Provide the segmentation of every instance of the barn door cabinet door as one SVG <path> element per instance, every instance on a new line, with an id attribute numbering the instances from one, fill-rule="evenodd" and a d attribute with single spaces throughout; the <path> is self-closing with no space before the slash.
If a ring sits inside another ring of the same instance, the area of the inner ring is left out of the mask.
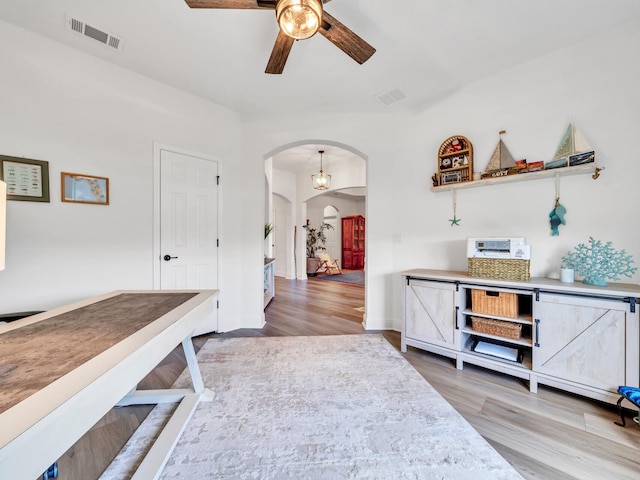
<path id="1" fill-rule="evenodd" d="M 558 295 L 541 293 L 538 301 L 534 302 L 535 340 L 533 352 L 533 370 L 539 373 L 614 393 L 620 385 L 638 386 L 640 378 L 638 363 L 638 341 L 639 333 L 637 312 L 632 314 L 630 304 L 621 300 L 611 299 L 587 298 L 568 295 Z"/>
<path id="2" fill-rule="evenodd" d="M 405 289 L 405 303 L 404 326 L 402 333 L 403 339 L 403 351 L 406 351 L 407 338 L 412 345 L 411 340 L 458 350 L 458 335 L 456 335 L 456 294 L 455 283 L 432 282 L 416 279 L 409 279 Z"/>

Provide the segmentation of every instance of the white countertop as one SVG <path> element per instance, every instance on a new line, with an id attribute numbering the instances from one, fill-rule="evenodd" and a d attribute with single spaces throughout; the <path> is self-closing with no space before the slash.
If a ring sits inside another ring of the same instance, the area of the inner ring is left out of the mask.
<path id="1" fill-rule="evenodd" d="M 404 277 L 408 277 L 429 280 L 456 282 L 486 286 L 496 286 L 510 288 L 521 288 L 529 290 L 537 289 L 552 292 L 574 293 L 588 295 L 620 297 L 631 297 L 640 298 L 640 285 L 636 284 L 616 283 L 611 282 L 605 287 L 585 284 L 580 281 L 572 283 L 565 283 L 555 279 L 540 277 L 531 277 L 528 281 L 506 280 L 472 277 L 466 272 L 457 271 L 422 269 L 418 268 L 401 272 Z"/>

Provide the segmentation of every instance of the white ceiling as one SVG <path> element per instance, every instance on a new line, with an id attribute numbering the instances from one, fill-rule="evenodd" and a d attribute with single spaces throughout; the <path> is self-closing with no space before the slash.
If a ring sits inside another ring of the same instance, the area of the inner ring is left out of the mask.
<path id="1" fill-rule="evenodd" d="M 274 11 L 190 9 L 183 0 L 0 0 L 0 18 L 121 66 L 230 108 L 244 115 L 283 112 L 382 112 L 398 110 L 420 111 L 465 84 L 544 55 L 608 28 L 640 18 L 640 0 L 333 0 L 325 6 L 327 11 L 375 47 L 377 51 L 367 63 L 359 65 L 320 35 L 295 43 L 282 76 L 263 73 L 277 33 Z M 125 39 L 124 50 L 120 52 L 65 29 L 66 14 Z M 397 88 L 408 97 L 389 107 L 382 104 L 375 96 Z"/>
<path id="2" fill-rule="evenodd" d="M 297 174 L 312 171 L 318 171 L 320 167 L 320 149 L 324 152 L 322 156 L 323 169 L 330 174 L 332 168 L 338 163 L 347 161 L 351 161 L 362 158 L 355 154 L 336 146 L 320 144 L 306 144 L 290 148 L 273 156 L 273 167 L 276 169 L 295 173 Z"/>
<path id="3" fill-rule="evenodd" d="M 0 19 L 4 20 L 146 76 L 235 110 L 245 117 L 277 113 L 317 113 L 421 111 L 466 84 L 544 55 L 622 23 L 640 20 L 640 0 L 332 0 L 325 9 L 376 48 L 377 52 L 364 65 L 359 65 L 320 35 L 295 43 L 282 76 L 263 73 L 277 34 L 274 11 L 191 9 L 181 0 L 0 0 Z M 274 167 L 285 170 L 308 168 L 308 164 L 318 161 L 317 149 L 324 148 L 329 159 L 339 161 L 340 155 L 352 155 L 335 147 L 307 145 L 274 156 Z M 67 15 L 122 38 L 125 47 L 118 51 L 66 29 Z M 375 97 L 398 88 L 406 98 L 388 107 Z"/>

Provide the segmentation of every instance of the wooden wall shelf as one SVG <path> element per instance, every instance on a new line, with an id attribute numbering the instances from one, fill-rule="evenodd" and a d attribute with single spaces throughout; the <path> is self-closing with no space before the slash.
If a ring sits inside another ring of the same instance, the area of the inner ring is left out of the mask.
<path id="1" fill-rule="evenodd" d="M 431 187 L 431 191 L 436 192 L 447 191 L 470 188 L 503 183 L 507 183 L 544 178 L 560 176 L 564 176 L 580 174 L 594 174 L 596 167 L 596 163 L 591 163 L 586 165 L 582 165 L 525 173 L 493 178 L 441 185 L 436 187 Z"/>

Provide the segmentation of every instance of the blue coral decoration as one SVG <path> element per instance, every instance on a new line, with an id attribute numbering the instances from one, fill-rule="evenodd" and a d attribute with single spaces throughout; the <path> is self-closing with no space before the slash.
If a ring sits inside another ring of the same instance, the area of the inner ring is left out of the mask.
<path id="1" fill-rule="evenodd" d="M 589 236 L 589 245 L 581 243 L 575 247 L 573 252 L 569 252 L 566 256 L 562 257 L 562 263 L 563 267 L 572 268 L 580 275 L 584 277 L 583 282 L 587 284 L 602 286 L 607 286 L 606 279 L 618 280 L 620 275 L 624 275 L 630 277 L 637 272 L 637 267 L 631 267 L 634 261 L 631 255 L 627 254 L 625 250 L 618 251 L 614 249 L 611 241 L 604 243 Z"/>

